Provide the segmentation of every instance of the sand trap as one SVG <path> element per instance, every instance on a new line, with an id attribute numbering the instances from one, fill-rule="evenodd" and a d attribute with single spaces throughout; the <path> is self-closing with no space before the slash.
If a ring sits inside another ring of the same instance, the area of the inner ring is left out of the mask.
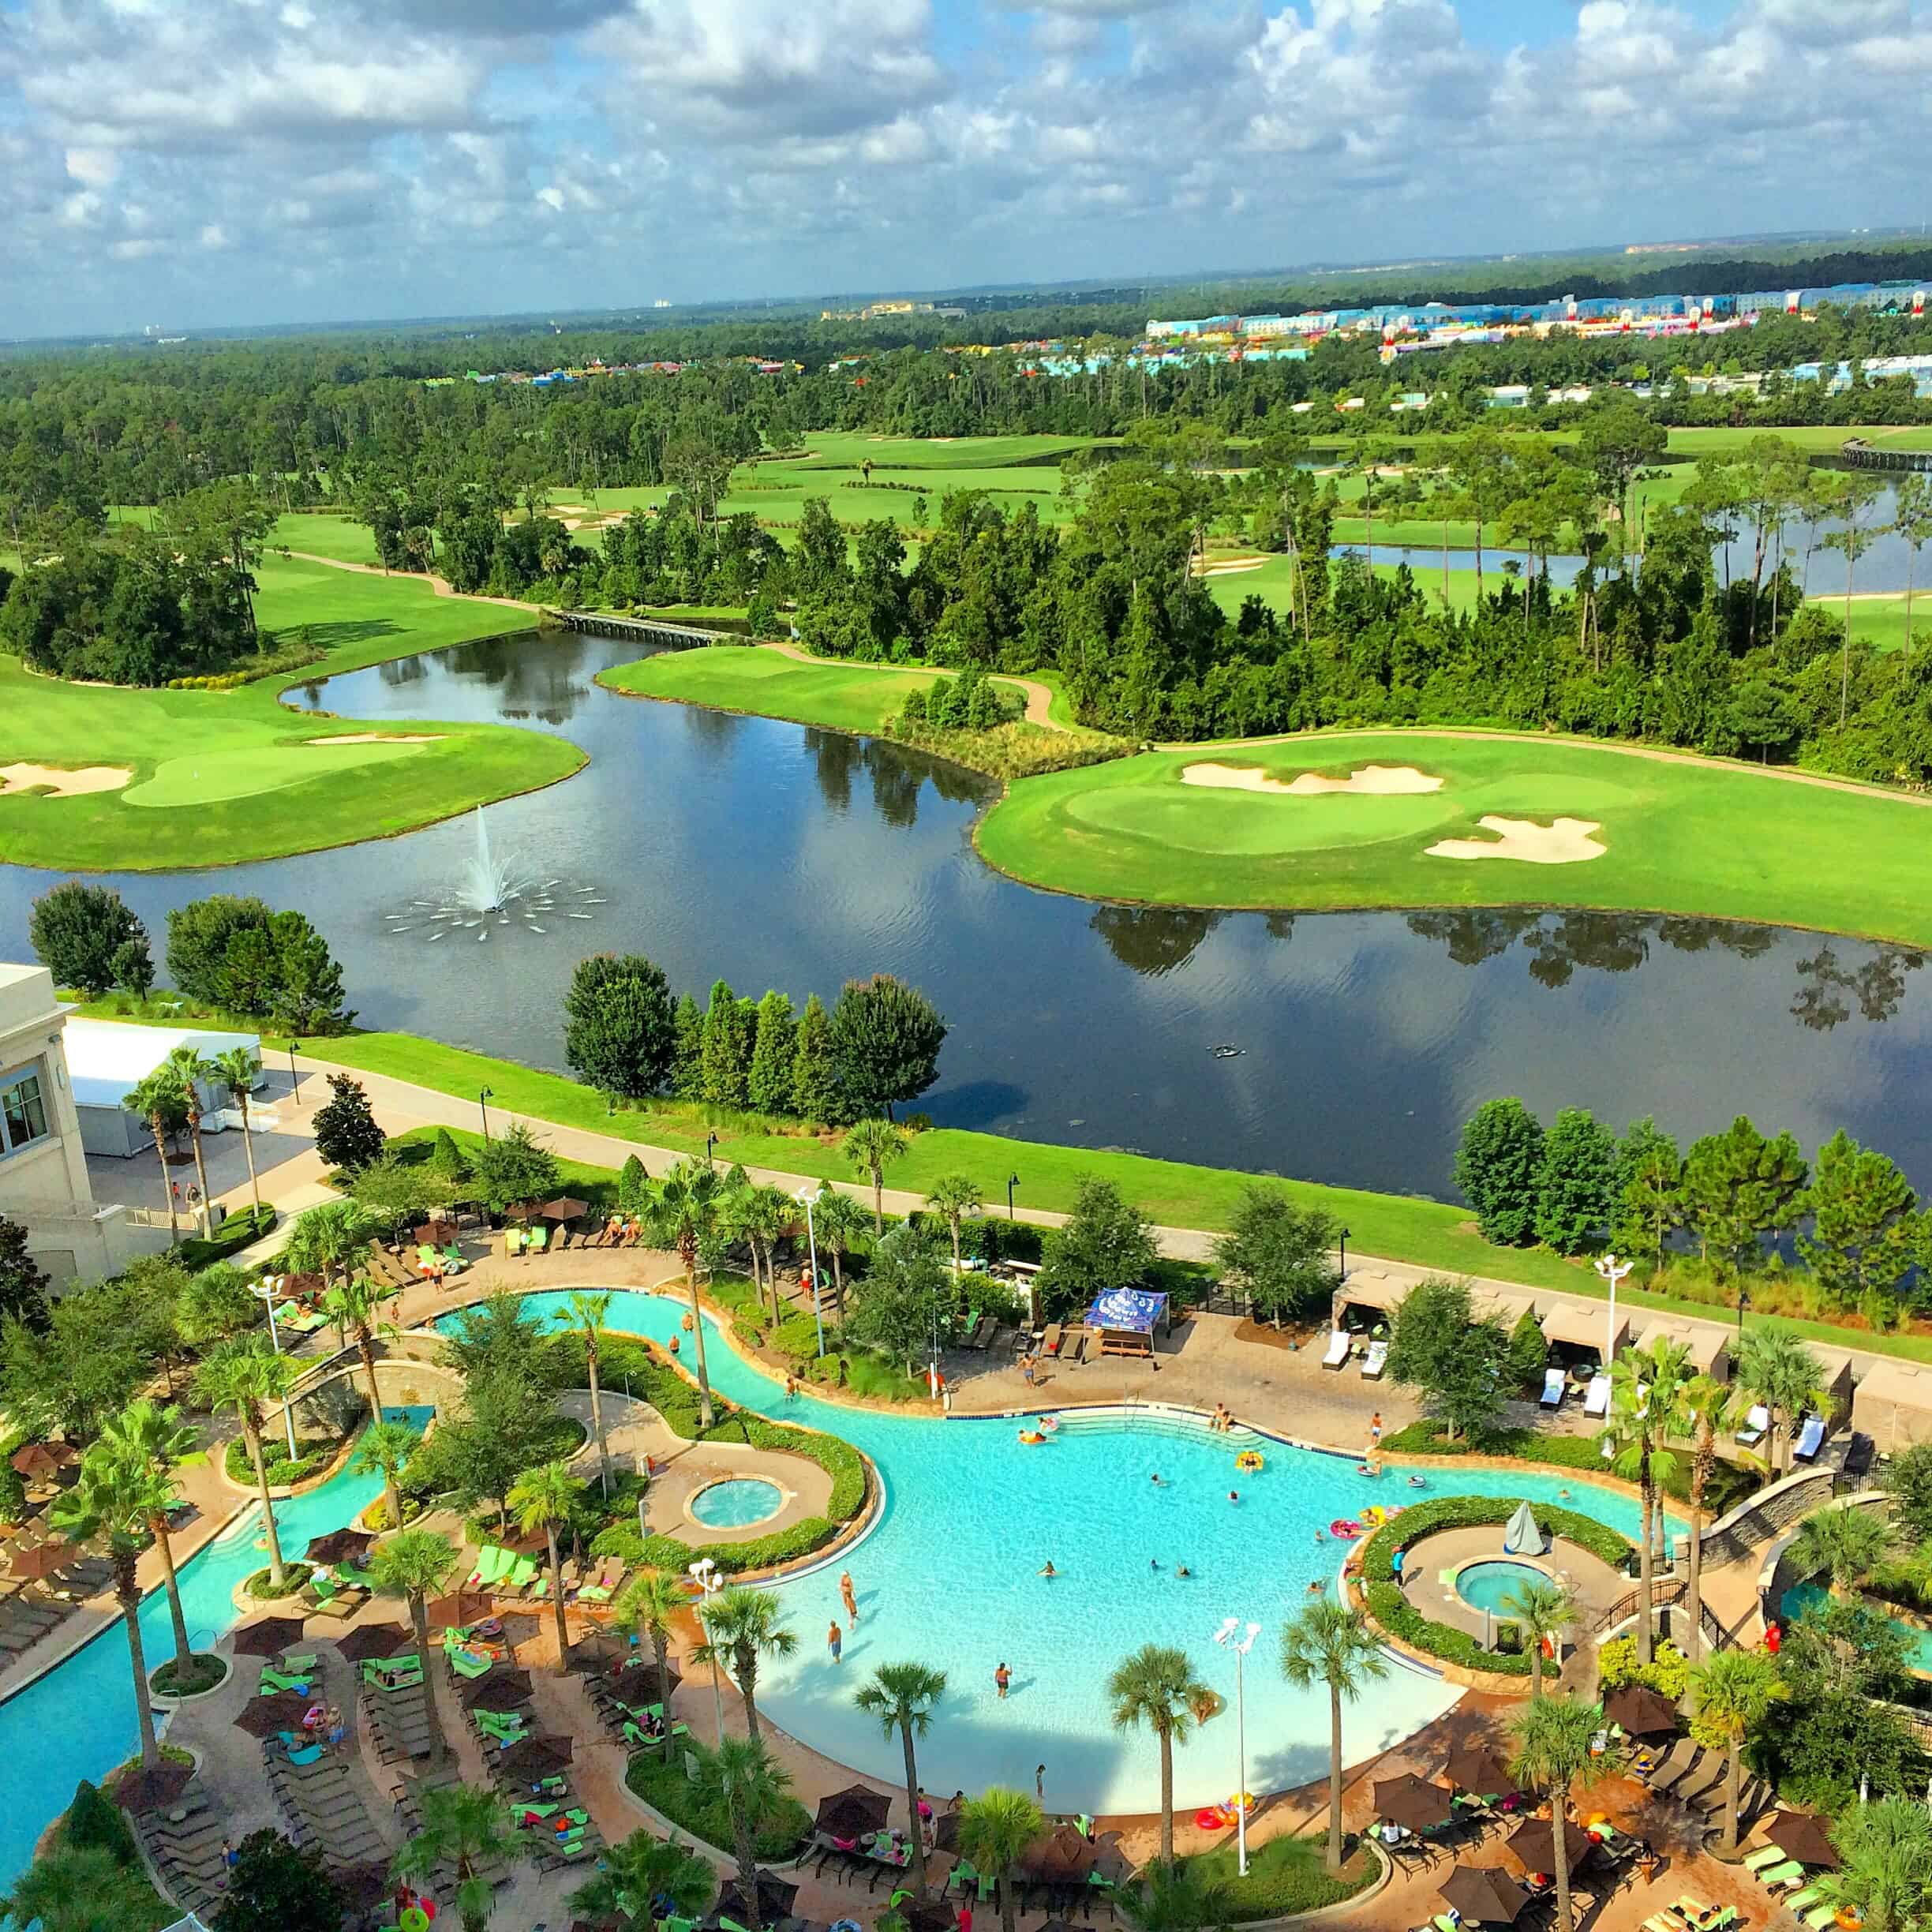
<path id="1" fill-rule="evenodd" d="M 317 738 L 303 742 L 311 745 L 332 745 L 387 743 L 412 744 L 440 741 L 442 734 L 405 735 L 364 732 Z"/>
<path id="2" fill-rule="evenodd" d="M 1582 862 L 1606 855 L 1607 847 L 1591 836 L 1601 829 L 1600 822 L 1559 817 L 1547 827 L 1530 821 L 1488 814 L 1478 822 L 1483 829 L 1497 835 L 1494 840 L 1450 839 L 1427 848 L 1428 855 L 1457 859 L 1511 859 L 1536 864 L 1557 864 Z"/>
<path id="3" fill-rule="evenodd" d="M 1256 556 L 1222 559 L 1205 564 L 1198 573 L 1204 578 L 1245 572 L 1260 569 L 1271 560 L 1267 557 Z"/>
<path id="4" fill-rule="evenodd" d="M 43 789 L 57 796 L 70 796 L 119 789 L 126 785 L 133 774 L 129 769 L 105 766 L 66 769 L 21 762 L 0 767 L 0 794 Z"/>
<path id="5" fill-rule="evenodd" d="M 1384 767 L 1371 764 L 1353 772 L 1345 779 L 1305 772 L 1286 784 L 1255 768 L 1237 768 L 1215 763 L 1201 763 L 1185 766 L 1180 775 L 1183 783 L 1205 787 L 1300 796 L 1339 793 L 1381 796 L 1404 796 L 1432 792 L 1441 788 L 1443 781 L 1411 767 Z"/>

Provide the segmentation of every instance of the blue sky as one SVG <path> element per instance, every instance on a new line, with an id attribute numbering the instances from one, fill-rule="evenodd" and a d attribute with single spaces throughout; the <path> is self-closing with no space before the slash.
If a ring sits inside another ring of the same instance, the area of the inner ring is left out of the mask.
<path id="1" fill-rule="evenodd" d="M 1932 0 L 0 0 L 0 231 L 8 238 L 0 335 L 605 306 L 1082 277 L 1118 278 L 1919 222 L 1929 211 L 1902 129 L 1920 127 L 1932 69 Z"/>

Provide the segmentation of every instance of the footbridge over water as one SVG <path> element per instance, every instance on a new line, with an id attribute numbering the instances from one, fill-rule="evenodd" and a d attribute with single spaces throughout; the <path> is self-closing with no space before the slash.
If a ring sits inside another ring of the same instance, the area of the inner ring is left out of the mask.
<path id="1" fill-rule="evenodd" d="M 1841 447 L 1842 459 L 1855 468 L 1895 471 L 1932 472 L 1932 450 L 1914 450 L 1874 445 L 1861 439 L 1848 440 Z"/>
<path id="2" fill-rule="evenodd" d="M 546 618 L 572 630 L 619 637 L 647 646 L 673 650 L 693 648 L 722 642 L 747 641 L 733 633 L 671 623 L 649 616 L 628 616 L 605 612 L 557 610 L 545 612 Z"/>

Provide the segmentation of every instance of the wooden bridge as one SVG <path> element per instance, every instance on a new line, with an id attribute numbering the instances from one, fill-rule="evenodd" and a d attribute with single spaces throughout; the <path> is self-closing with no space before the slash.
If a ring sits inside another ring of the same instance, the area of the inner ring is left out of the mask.
<path id="1" fill-rule="evenodd" d="M 1861 439 L 1851 439 L 1840 446 L 1842 459 L 1855 468 L 1897 471 L 1932 472 L 1932 451 L 1876 447 Z"/>
<path id="2" fill-rule="evenodd" d="M 545 619 L 572 630 L 618 637 L 657 647 L 680 650 L 743 640 L 728 631 L 708 630 L 667 622 L 648 616 L 624 616 L 607 612 L 552 610 L 545 612 Z"/>

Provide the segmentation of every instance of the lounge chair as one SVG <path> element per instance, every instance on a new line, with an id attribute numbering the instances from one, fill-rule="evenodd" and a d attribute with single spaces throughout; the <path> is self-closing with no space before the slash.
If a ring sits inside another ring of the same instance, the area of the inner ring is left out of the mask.
<path id="1" fill-rule="evenodd" d="M 1818 1888 L 1814 1885 L 1809 1885 L 1799 1891 L 1788 1895 L 1783 1902 L 1783 1909 L 1802 1915 L 1805 1911 L 1818 1903 L 1821 1896 Z"/>
<path id="2" fill-rule="evenodd" d="M 541 1254 L 545 1252 L 549 1245 L 549 1230 L 540 1223 L 530 1230 L 526 1240 L 526 1248 L 529 1252 Z"/>
<path id="3" fill-rule="evenodd" d="M 1567 1393 L 1567 1385 L 1563 1370 L 1552 1366 L 1546 1370 L 1539 1406 L 1553 1411 L 1560 1409 Z"/>
<path id="4" fill-rule="evenodd" d="M 1606 1373 L 1600 1372 L 1593 1378 L 1586 1391 L 1583 1404 L 1583 1413 L 1589 1417 L 1607 1415 L 1612 1390 L 1612 1378 Z"/>
<path id="5" fill-rule="evenodd" d="M 1346 1331 L 1338 1327 L 1332 1331 L 1328 1346 L 1322 1361 L 1323 1368 L 1339 1371 L 1350 1357 L 1354 1338 Z"/>
<path id="6" fill-rule="evenodd" d="M 1838 1923 L 1839 1907 L 1831 1904 L 1816 1904 L 1803 1915 L 1803 1923 L 1814 1932 L 1824 1932 L 1824 1929 Z"/>
<path id="7" fill-rule="evenodd" d="M 1806 1868 L 1800 1862 L 1792 1859 L 1777 1866 L 1760 1871 L 1756 1874 L 1760 1882 L 1770 1889 L 1798 1889 L 1806 1882 Z"/>
<path id="8" fill-rule="evenodd" d="M 1754 1406 L 1749 1410 L 1744 1421 L 1735 1432 L 1734 1440 L 1739 1444 L 1747 1447 L 1754 1446 L 1770 1428 L 1770 1419 L 1768 1406 L 1761 1404 Z"/>
<path id="9" fill-rule="evenodd" d="M 1061 1352 L 1064 1335 L 1063 1324 L 1056 1322 L 1049 1324 L 1043 1336 L 1040 1352 L 1043 1357 L 1057 1357 Z"/>
<path id="10" fill-rule="evenodd" d="M 1754 1874 L 1783 1863 L 1786 1855 L 1781 1848 L 1776 1845 L 1768 1845 L 1748 1854 L 1742 1861 L 1746 1869 Z"/>
<path id="11" fill-rule="evenodd" d="M 1822 1417 L 1814 1414 L 1807 1417 L 1803 1423 L 1792 1451 L 1793 1460 L 1798 1462 L 1810 1462 L 1816 1456 L 1825 1440 L 1825 1424 Z"/>
<path id="12" fill-rule="evenodd" d="M 1359 1373 L 1363 1379 L 1379 1380 L 1384 1372 L 1390 1346 L 1386 1339 L 1376 1339 L 1371 1342 L 1361 1365 Z"/>

